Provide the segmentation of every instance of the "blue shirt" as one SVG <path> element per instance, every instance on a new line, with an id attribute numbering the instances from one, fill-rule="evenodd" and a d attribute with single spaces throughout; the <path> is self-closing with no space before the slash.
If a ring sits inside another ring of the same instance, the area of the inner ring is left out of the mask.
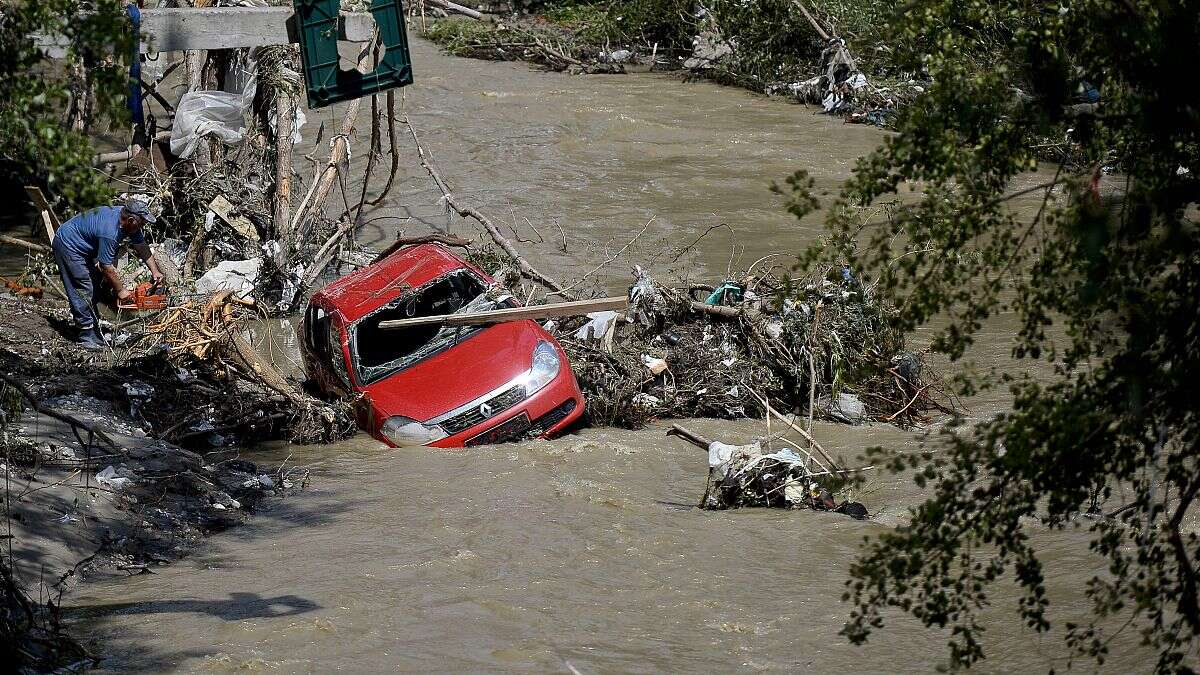
<path id="1" fill-rule="evenodd" d="M 97 208 L 80 214 L 70 219 L 59 228 L 55 235 L 55 245 L 82 258 L 90 263 L 95 260 L 105 265 L 112 265 L 119 245 L 127 236 L 131 244 L 145 244 L 144 236 L 141 231 L 129 236 L 121 229 L 119 217 L 123 207 L 110 206 Z"/>

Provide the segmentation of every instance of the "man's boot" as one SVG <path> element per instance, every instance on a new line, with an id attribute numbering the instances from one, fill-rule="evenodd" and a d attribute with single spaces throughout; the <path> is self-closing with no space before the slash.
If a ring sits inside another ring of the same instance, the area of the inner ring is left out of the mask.
<path id="1" fill-rule="evenodd" d="M 98 350 L 102 349 L 106 346 L 101 334 L 98 326 L 93 326 L 81 330 L 77 343 L 86 350 Z"/>

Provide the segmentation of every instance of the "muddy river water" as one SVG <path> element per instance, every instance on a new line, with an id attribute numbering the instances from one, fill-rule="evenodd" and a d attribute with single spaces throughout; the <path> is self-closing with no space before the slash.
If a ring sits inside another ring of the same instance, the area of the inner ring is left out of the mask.
<path id="1" fill-rule="evenodd" d="M 839 602 L 848 567 L 863 539 L 898 523 L 920 494 L 908 478 L 880 475 L 861 500 L 881 515 L 868 523 L 820 513 L 749 510 L 713 513 L 696 510 L 706 473 L 704 453 L 665 435 L 662 424 L 638 432 L 592 429 L 564 438 L 459 451 L 387 449 L 364 435 L 332 446 L 260 448 L 250 457 L 311 466 L 311 488 L 207 543 L 202 553 L 154 573 L 114 583 L 84 584 L 71 599 L 70 621 L 108 655 L 111 671 L 263 672 L 512 671 L 597 673 L 763 671 L 928 672 L 944 659 L 946 635 L 898 615 L 863 648 L 837 636 L 849 608 Z M 657 74 L 578 77 L 533 71 L 525 65 L 452 59 L 417 38 L 413 42 L 417 84 L 404 92 L 404 107 L 451 184 L 491 213 L 513 218 L 523 239 L 537 239 L 525 216 L 548 243 L 524 245 L 536 265 L 563 279 L 579 278 L 654 217 L 630 260 L 647 261 L 723 222 L 733 227 L 743 263 L 770 252 L 798 250 L 818 236 L 817 221 L 798 223 L 767 188 L 799 167 L 810 170 L 821 187 L 834 188 L 883 133 L 736 90 Z M 1015 622 L 1012 585 L 1002 581 L 989 614 L 984 672 L 1018 672 L 1064 666 L 1060 634 L 1040 635 Z M 398 187 L 361 237 L 367 243 L 446 226 L 446 217 L 404 138 Z M 1039 533 L 1055 620 L 1082 619 L 1090 610 L 1079 589 L 1101 564 L 1086 554 L 1085 532 Z M 848 457 L 873 444 L 914 451 L 921 435 L 885 426 L 852 427 L 817 424 L 820 439 Z M 730 232 L 723 228 L 702 239 L 676 266 L 706 280 L 721 279 L 731 254 Z M 973 356 L 985 365 L 1004 361 L 1012 323 L 1002 318 L 988 325 Z M 740 443 L 763 431 L 759 422 L 689 421 L 707 435 Z M 1118 673 L 1148 670 L 1151 655 L 1118 641 L 1106 668 Z M 303 151 L 308 152 L 321 120 L 329 137 L 341 111 L 311 111 Z M 970 417 L 987 417 L 1005 406 L 1003 395 L 970 400 Z M 618 289 L 629 279 L 626 265 L 602 280 Z"/>

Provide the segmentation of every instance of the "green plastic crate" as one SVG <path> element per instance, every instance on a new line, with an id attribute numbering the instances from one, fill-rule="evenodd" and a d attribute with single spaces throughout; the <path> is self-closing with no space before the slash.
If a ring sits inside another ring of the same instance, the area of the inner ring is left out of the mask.
<path id="1" fill-rule="evenodd" d="M 305 83 L 309 108 L 319 108 L 343 101 L 358 98 L 413 83 L 410 55 L 405 29 L 403 8 L 400 0 L 373 0 L 371 8 L 379 33 L 379 39 L 385 49 L 384 57 L 374 71 L 364 75 L 357 70 L 342 70 L 339 64 L 338 44 L 339 28 L 339 0 L 293 0 L 299 32 Z"/>

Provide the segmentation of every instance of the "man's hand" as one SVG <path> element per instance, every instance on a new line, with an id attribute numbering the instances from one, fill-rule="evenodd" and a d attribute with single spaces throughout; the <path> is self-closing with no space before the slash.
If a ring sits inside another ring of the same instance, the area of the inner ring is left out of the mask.
<path id="1" fill-rule="evenodd" d="M 160 286 L 164 285 L 165 277 L 157 268 L 151 270 L 152 281 L 155 286 Z"/>
<path id="2" fill-rule="evenodd" d="M 120 301 L 124 301 L 129 299 L 133 297 L 134 293 L 124 287 L 117 292 L 117 296 Z"/>

